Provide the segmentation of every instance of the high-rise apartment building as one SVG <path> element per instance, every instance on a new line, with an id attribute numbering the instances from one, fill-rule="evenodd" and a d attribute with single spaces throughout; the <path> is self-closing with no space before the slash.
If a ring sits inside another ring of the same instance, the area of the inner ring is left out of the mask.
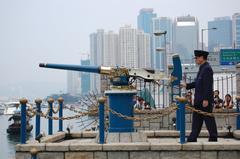
<path id="1" fill-rule="evenodd" d="M 167 53 L 166 58 L 170 54 L 168 53 L 172 53 L 172 21 L 170 18 L 166 17 L 159 17 L 157 18 L 153 18 L 153 32 L 165 32 L 166 30 L 166 38 L 165 40 L 164 35 L 160 36 L 154 36 L 153 45 L 154 43 L 154 57 L 155 61 L 154 68 L 159 69 L 164 69 L 164 53 L 166 53 Z M 155 50 L 159 48 L 157 47 L 166 49 L 166 52 L 164 50 L 160 52 Z M 167 58 L 167 62 L 168 60 L 168 58 Z M 166 39 L 166 43 L 165 41 Z"/>
<path id="2" fill-rule="evenodd" d="M 210 52 L 214 51 L 218 51 L 223 48 L 231 48 L 232 46 L 232 21 L 230 17 L 216 17 L 218 18 L 214 18 L 214 20 L 208 22 L 208 49 Z M 216 28 L 215 30 L 211 30 L 211 28 Z"/>
<path id="3" fill-rule="evenodd" d="M 90 65 L 99 66 L 103 64 L 103 57 L 104 39 L 104 30 L 100 29 L 95 33 L 90 34 Z M 98 74 L 91 74 L 90 77 L 90 88 L 91 90 L 100 92 L 100 75 Z"/>
<path id="4" fill-rule="evenodd" d="M 232 31 L 233 35 L 232 33 L 233 41 L 232 39 L 233 47 L 234 48 L 238 48 L 239 50 L 240 46 L 240 13 L 235 13 L 232 17 Z"/>
<path id="5" fill-rule="evenodd" d="M 197 18 L 189 15 L 187 16 L 185 16 L 177 17 L 174 22 L 173 29 L 173 51 L 179 54 L 180 56 L 180 58 L 183 64 L 188 64 L 193 62 L 193 53 L 195 49 L 198 49 L 199 39 L 199 26 Z"/>
<path id="6" fill-rule="evenodd" d="M 104 37 L 103 41 L 104 39 L 103 56 L 103 65 L 108 66 L 113 66 L 120 65 L 120 57 L 118 47 L 118 42 L 119 44 L 118 38 L 118 34 L 117 34 L 112 31 L 107 32 L 109 33 L 104 33 Z"/>
<path id="7" fill-rule="evenodd" d="M 152 55 L 150 55 L 151 61 L 151 66 L 153 69 L 154 65 L 154 54 L 153 37 L 154 39 L 153 32 L 153 26 L 152 19 L 158 16 L 154 13 L 152 8 L 144 8 L 139 11 L 139 14 L 137 18 L 138 28 L 139 30 L 143 30 L 146 33 L 150 34 L 150 44 L 151 50 L 150 54 Z"/>
<path id="8" fill-rule="evenodd" d="M 67 71 L 67 93 L 71 94 L 69 95 L 77 96 L 77 95 L 81 94 L 81 85 L 79 75 L 81 73 L 74 71 Z"/>
<path id="9" fill-rule="evenodd" d="M 120 28 L 119 31 L 119 52 L 121 57 L 121 61 L 120 65 L 122 66 L 129 67 L 138 67 L 138 63 L 139 63 L 137 59 L 138 59 L 137 39 L 137 29 L 135 29 L 130 26 L 126 26 L 128 25 L 125 26 Z"/>
<path id="10" fill-rule="evenodd" d="M 150 44 L 151 46 L 150 41 L 150 35 L 146 33 L 145 33 L 142 31 L 138 31 L 137 34 L 137 44 L 138 52 L 137 50 L 138 55 L 138 59 L 135 60 L 138 60 L 138 67 L 141 68 L 150 68 L 151 66 L 151 60 L 150 55 L 151 49 Z"/>

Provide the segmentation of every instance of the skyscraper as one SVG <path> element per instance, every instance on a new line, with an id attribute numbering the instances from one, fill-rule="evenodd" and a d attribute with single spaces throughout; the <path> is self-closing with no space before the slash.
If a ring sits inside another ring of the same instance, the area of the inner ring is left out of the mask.
<path id="1" fill-rule="evenodd" d="M 81 93 L 81 89 L 80 89 L 81 87 L 79 75 L 81 73 L 74 71 L 67 71 L 67 93 L 69 93 L 71 95 L 76 96 L 80 94 Z"/>
<path id="2" fill-rule="evenodd" d="M 119 31 L 119 50 L 120 58 L 119 58 L 121 67 L 122 66 L 129 67 L 140 67 L 142 68 L 147 67 L 151 67 L 150 58 L 150 36 L 148 33 L 144 33 L 142 30 L 138 30 L 127 25 L 124 25 L 126 26 L 120 28 Z"/>
<path id="3" fill-rule="evenodd" d="M 150 35 L 151 57 L 150 55 L 151 59 L 151 67 L 154 67 L 154 56 L 153 39 L 153 28 L 152 19 L 156 17 L 158 15 L 154 13 L 153 14 L 153 9 L 151 8 L 144 8 L 139 11 L 139 14 L 137 18 L 138 28 L 139 30 L 143 30 L 145 33 L 149 33 Z"/>
<path id="4" fill-rule="evenodd" d="M 92 65 L 99 66 L 103 64 L 103 56 L 104 38 L 104 30 L 100 29 L 95 33 L 90 34 L 90 64 Z M 90 86 L 91 90 L 100 92 L 100 75 L 96 74 L 91 74 L 90 77 Z"/>
<path id="5" fill-rule="evenodd" d="M 135 60 L 138 60 L 138 67 L 141 68 L 150 68 L 151 66 L 150 51 L 151 51 L 150 42 L 150 35 L 146 33 L 145 33 L 142 31 L 138 31 L 137 34 L 137 44 L 138 52 L 137 50 L 138 54 L 138 59 Z"/>
<path id="6" fill-rule="evenodd" d="M 193 53 L 195 49 L 198 49 L 199 39 L 199 26 L 197 18 L 189 15 L 187 16 L 185 16 L 177 17 L 174 22 L 173 29 L 173 51 L 179 54 L 183 64 L 188 64 L 193 62 L 192 57 L 193 57 Z"/>
<path id="7" fill-rule="evenodd" d="M 166 31 L 166 50 L 167 48 L 166 52 L 168 53 L 172 52 L 172 21 L 170 18 L 166 17 L 159 17 L 157 18 L 153 18 L 153 32 L 162 32 Z M 164 48 L 165 46 L 165 41 L 164 36 L 155 36 L 154 39 L 153 43 L 154 45 L 154 53 L 155 65 L 154 65 L 156 69 L 164 69 L 164 56 L 163 52 L 158 52 L 157 53 L 156 48 L 161 47 L 159 48 Z"/>
<path id="8" fill-rule="evenodd" d="M 112 31 L 107 32 L 109 33 L 104 33 L 104 43 L 103 54 L 104 52 L 103 59 L 103 65 L 108 66 L 113 66 L 120 65 L 120 56 L 118 52 L 119 52 L 118 47 L 118 34 L 117 34 Z"/>
<path id="9" fill-rule="evenodd" d="M 143 30 L 146 33 L 152 33 L 152 18 L 155 18 L 157 16 L 154 12 L 153 14 L 153 9 L 151 8 L 144 8 L 139 11 L 138 20 L 138 28 L 139 30 Z"/>
<path id="10" fill-rule="evenodd" d="M 233 44 L 233 48 L 238 48 L 239 50 L 240 46 L 240 13 L 235 13 L 232 17 L 232 26 L 233 40 L 232 39 Z"/>
<path id="11" fill-rule="evenodd" d="M 121 56 L 121 61 L 120 65 L 122 66 L 129 67 L 138 67 L 138 57 L 137 40 L 137 30 L 126 25 L 126 26 L 120 28 L 119 31 L 119 52 Z"/>
<path id="12" fill-rule="evenodd" d="M 90 73 L 85 72 L 81 72 L 80 74 L 81 84 L 81 94 L 88 94 L 90 90 Z M 81 60 L 81 65 L 89 66 L 90 64 L 90 59 L 84 59 L 86 60 Z"/>
<path id="13" fill-rule="evenodd" d="M 208 49 L 210 52 L 215 51 L 217 51 L 222 48 L 231 48 L 232 46 L 232 21 L 230 17 L 216 17 L 218 18 L 214 18 L 214 20 L 208 22 L 208 28 L 217 28 L 217 29 L 213 31 L 209 30 L 208 33 Z"/>

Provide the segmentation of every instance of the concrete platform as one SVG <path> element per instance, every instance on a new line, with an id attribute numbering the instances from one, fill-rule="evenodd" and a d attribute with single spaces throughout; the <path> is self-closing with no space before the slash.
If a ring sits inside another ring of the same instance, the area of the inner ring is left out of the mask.
<path id="1" fill-rule="evenodd" d="M 179 142 L 178 131 L 163 131 L 148 131 L 129 133 L 106 133 L 106 144 L 98 144 L 98 132 L 86 132 L 74 133 L 72 134 L 73 138 L 66 140 L 63 139 L 68 135 L 64 132 L 43 138 L 41 143 L 31 142 L 28 144 L 20 144 L 16 146 L 16 158 L 18 159 L 31 158 L 31 152 L 34 148 L 37 152 L 37 157 L 41 159 L 46 159 L 50 158 L 57 159 L 146 159 L 184 159 L 224 159 L 228 158 L 235 159 L 240 159 L 240 140 L 236 138 L 223 138 L 228 132 L 219 132 L 220 136 L 218 142 L 208 142 L 207 133 L 208 132 L 202 131 L 200 137 L 197 142 L 181 144 Z M 238 136 L 239 131 L 236 132 Z"/>

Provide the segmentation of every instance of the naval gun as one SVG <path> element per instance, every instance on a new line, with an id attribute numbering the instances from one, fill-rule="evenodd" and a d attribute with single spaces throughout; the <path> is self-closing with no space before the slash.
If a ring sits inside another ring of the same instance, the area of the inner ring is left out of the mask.
<path id="1" fill-rule="evenodd" d="M 41 63 L 40 63 L 39 66 L 41 67 L 57 69 L 67 70 L 83 72 L 94 73 L 105 75 L 107 75 L 111 82 L 114 86 L 124 86 L 129 85 L 129 80 L 131 77 L 134 78 L 141 78 L 148 82 L 154 82 L 159 83 L 156 81 L 163 80 L 172 80 L 177 79 L 172 76 L 171 78 L 170 78 L 165 75 L 164 72 L 158 70 L 143 68 L 133 68 L 119 67 L 95 66 L 74 65 L 59 64 Z"/>
<path id="2" fill-rule="evenodd" d="M 60 64 L 40 63 L 39 65 L 40 67 L 58 69 L 75 71 L 84 72 L 95 73 L 105 75 L 107 75 L 111 82 L 113 86 L 131 86 L 130 78 L 141 78 L 149 82 L 154 82 L 159 83 L 158 80 L 166 80 L 171 82 L 173 86 L 172 88 L 172 96 L 180 95 L 180 87 L 177 88 L 173 85 L 179 85 L 182 78 L 182 70 L 179 55 L 176 54 L 172 56 L 173 64 L 173 70 L 170 77 L 165 73 L 161 71 L 150 69 L 135 68 L 117 67 L 95 66 L 72 65 Z M 137 89 L 127 89 L 130 87 L 124 87 L 125 89 L 118 89 L 106 90 L 104 94 L 108 96 L 109 108 L 114 111 L 126 116 L 130 116 L 130 117 L 134 116 L 133 112 L 133 98 L 137 93 Z M 111 112 L 109 114 L 109 127 L 108 132 L 134 132 L 133 122 L 132 120 L 128 120 L 118 116 L 118 115 Z"/>

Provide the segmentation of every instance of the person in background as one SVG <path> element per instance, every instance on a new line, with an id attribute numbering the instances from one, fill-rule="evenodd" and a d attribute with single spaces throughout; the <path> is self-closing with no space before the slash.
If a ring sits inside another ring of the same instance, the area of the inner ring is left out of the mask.
<path id="1" fill-rule="evenodd" d="M 214 93 L 214 108 L 218 109 L 222 108 L 223 102 L 223 101 L 219 96 L 219 90 L 215 90 Z"/>
<path id="2" fill-rule="evenodd" d="M 233 103 L 232 98 L 230 94 L 226 94 L 225 97 L 225 99 L 223 103 L 224 108 L 228 109 L 232 109 L 233 107 Z"/>
<path id="3" fill-rule="evenodd" d="M 190 91 L 188 92 L 187 93 L 185 97 L 187 98 L 187 101 L 190 106 L 194 105 L 193 104 L 192 99 L 192 92 Z"/>
<path id="4" fill-rule="evenodd" d="M 151 110 L 151 107 L 149 103 L 147 102 L 145 102 L 144 105 L 144 110 Z"/>
<path id="5" fill-rule="evenodd" d="M 137 103 L 134 105 L 134 109 L 141 110 L 144 108 L 144 99 L 142 97 L 138 97 Z"/>

